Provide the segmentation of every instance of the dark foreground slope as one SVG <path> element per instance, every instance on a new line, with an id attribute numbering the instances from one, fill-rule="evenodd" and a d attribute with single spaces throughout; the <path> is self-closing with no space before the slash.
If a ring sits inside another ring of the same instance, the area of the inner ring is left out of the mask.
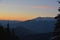
<path id="1" fill-rule="evenodd" d="M 0 24 L 0 40 L 19 40 L 19 39 L 15 34 L 14 29 L 13 28 L 11 32 L 9 26 L 9 25 L 8 23 L 7 28 L 3 28 L 2 24 L 1 26 Z"/>
<path id="2" fill-rule="evenodd" d="M 32 34 L 23 36 L 20 40 L 49 40 L 51 38 L 51 34 L 49 33 L 43 33 L 39 34 Z"/>

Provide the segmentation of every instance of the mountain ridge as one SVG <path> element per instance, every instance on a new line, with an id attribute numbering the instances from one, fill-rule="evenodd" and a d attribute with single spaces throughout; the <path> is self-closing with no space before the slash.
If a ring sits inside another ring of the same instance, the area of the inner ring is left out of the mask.
<path id="1" fill-rule="evenodd" d="M 55 19 L 50 17 L 50 18 L 45 17 L 47 18 L 43 17 L 45 18 L 38 17 L 30 20 L 25 21 L 21 22 L 23 21 L 15 21 L 5 20 L 0 20 L 0 24 L 1 22 L 5 27 L 7 25 L 8 21 L 9 21 L 9 24 L 11 28 L 15 27 L 13 28 L 19 28 L 20 26 L 25 27 L 25 28 L 30 30 L 36 33 L 41 33 L 42 32 L 43 33 L 48 32 L 52 32 L 55 25 L 54 25 L 56 21 Z M 36 19 L 38 20 L 40 21 L 36 21 Z M 44 21 L 44 19 L 45 19 L 45 20 Z"/>

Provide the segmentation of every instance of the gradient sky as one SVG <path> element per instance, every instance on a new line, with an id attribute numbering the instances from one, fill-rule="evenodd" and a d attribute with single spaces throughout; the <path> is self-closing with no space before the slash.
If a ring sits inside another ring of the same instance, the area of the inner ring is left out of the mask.
<path id="1" fill-rule="evenodd" d="M 59 6 L 57 2 L 57 0 L 0 0 L 0 20 L 8 20 L 6 19 L 13 20 L 26 20 L 31 19 L 37 17 L 52 17 L 56 16 L 58 11 L 57 10 L 58 8 L 57 7 Z"/>

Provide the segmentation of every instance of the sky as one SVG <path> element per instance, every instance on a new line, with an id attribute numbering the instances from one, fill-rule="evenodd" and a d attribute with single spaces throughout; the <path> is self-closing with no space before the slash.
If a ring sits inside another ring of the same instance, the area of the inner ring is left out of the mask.
<path id="1" fill-rule="evenodd" d="M 57 0 L 0 0 L 0 20 L 27 20 L 37 17 L 55 17 L 58 13 L 57 9 L 59 8 L 56 8 L 60 5 L 57 3 Z"/>

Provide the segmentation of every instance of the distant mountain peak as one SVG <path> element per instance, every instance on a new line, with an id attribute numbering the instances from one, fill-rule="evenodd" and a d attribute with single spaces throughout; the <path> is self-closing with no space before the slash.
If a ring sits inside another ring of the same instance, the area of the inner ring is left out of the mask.
<path id="1" fill-rule="evenodd" d="M 55 20 L 54 17 L 37 17 L 29 20 L 23 21 L 26 22 L 36 21 L 40 21 L 43 20 L 41 21 L 50 20 Z"/>
<path id="2" fill-rule="evenodd" d="M 31 20 L 35 20 L 38 21 L 43 20 L 51 20 L 55 18 L 52 17 L 37 17 Z"/>

